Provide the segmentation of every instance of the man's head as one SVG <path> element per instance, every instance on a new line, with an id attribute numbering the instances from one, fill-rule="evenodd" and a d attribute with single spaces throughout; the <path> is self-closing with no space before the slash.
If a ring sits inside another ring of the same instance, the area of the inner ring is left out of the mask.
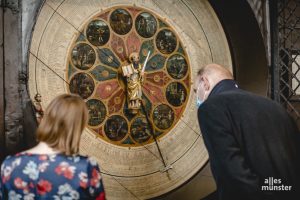
<path id="1" fill-rule="evenodd" d="M 195 82 L 194 92 L 196 93 L 197 100 L 197 104 L 202 104 L 199 102 L 201 102 L 205 101 L 214 87 L 221 81 L 227 79 L 233 79 L 232 73 L 227 69 L 217 64 L 212 63 L 202 68 L 198 71 L 197 76 Z"/>

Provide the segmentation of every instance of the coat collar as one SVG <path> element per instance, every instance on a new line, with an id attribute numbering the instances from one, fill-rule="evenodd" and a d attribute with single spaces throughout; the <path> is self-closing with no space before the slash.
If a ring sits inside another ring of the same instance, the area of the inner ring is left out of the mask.
<path id="1" fill-rule="evenodd" d="M 224 79 L 226 80 L 223 80 L 216 84 L 214 88 L 212 90 L 208 97 L 210 97 L 221 93 L 227 91 L 238 89 L 238 86 L 234 80 L 228 79 Z"/>

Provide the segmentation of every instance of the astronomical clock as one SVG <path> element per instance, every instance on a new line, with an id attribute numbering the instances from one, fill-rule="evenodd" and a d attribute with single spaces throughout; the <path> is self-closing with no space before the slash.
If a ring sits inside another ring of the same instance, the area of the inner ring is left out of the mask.
<path id="1" fill-rule="evenodd" d="M 94 157 L 99 163 L 108 199 L 150 199 L 167 193 L 187 182 L 200 170 L 209 159 L 201 135 L 197 119 L 197 111 L 193 89 L 193 84 L 197 70 L 209 63 L 216 62 L 231 67 L 230 53 L 225 35 L 215 13 L 207 1 L 187 0 L 172 1 L 144 0 L 75 0 L 46 0 L 39 13 L 32 37 L 29 55 L 29 91 L 33 102 L 36 94 L 40 94 L 41 106 L 44 110 L 52 99 L 61 93 L 76 93 L 84 99 L 89 111 L 88 124 L 82 136 L 80 153 Z"/>

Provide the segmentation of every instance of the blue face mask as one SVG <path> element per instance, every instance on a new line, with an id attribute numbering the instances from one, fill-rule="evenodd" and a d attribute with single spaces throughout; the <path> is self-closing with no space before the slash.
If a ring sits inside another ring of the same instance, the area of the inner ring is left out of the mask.
<path id="1" fill-rule="evenodd" d="M 201 85 L 199 85 L 196 92 L 196 104 L 197 108 L 199 108 L 203 102 L 204 101 L 200 99 L 198 94 L 200 86 Z"/>
<path id="2" fill-rule="evenodd" d="M 197 108 L 199 108 L 205 100 L 206 92 L 207 91 L 204 91 L 203 98 L 203 99 L 202 101 L 199 97 L 198 91 L 199 93 L 200 84 L 197 89 L 196 96 L 196 104 Z"/>
<path id="3" fill-rule="evenodd" d="M 200 100 L 198 96 L 197 95 L 196 104 L 197 108 L 199 108 L 203 102 L 203 101 Z"/>

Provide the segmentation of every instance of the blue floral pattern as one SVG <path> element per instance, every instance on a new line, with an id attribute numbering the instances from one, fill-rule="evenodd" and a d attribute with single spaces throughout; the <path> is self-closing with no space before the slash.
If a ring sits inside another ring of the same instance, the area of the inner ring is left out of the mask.
<path id="1" fill-rule="evenodd" d="M 39 154 L 20 153 L 14 156 L 8 156 L 4 161 L 1 167 L 0 192 L 0 199 L 21 200 L 47 199 L 62 200 L 87 199 L 105 200 L 105 195 L 102 180 L 97 162 L 89 158 L 82 156 L 66 156 L 62 154 L 51 155 Z"/>

